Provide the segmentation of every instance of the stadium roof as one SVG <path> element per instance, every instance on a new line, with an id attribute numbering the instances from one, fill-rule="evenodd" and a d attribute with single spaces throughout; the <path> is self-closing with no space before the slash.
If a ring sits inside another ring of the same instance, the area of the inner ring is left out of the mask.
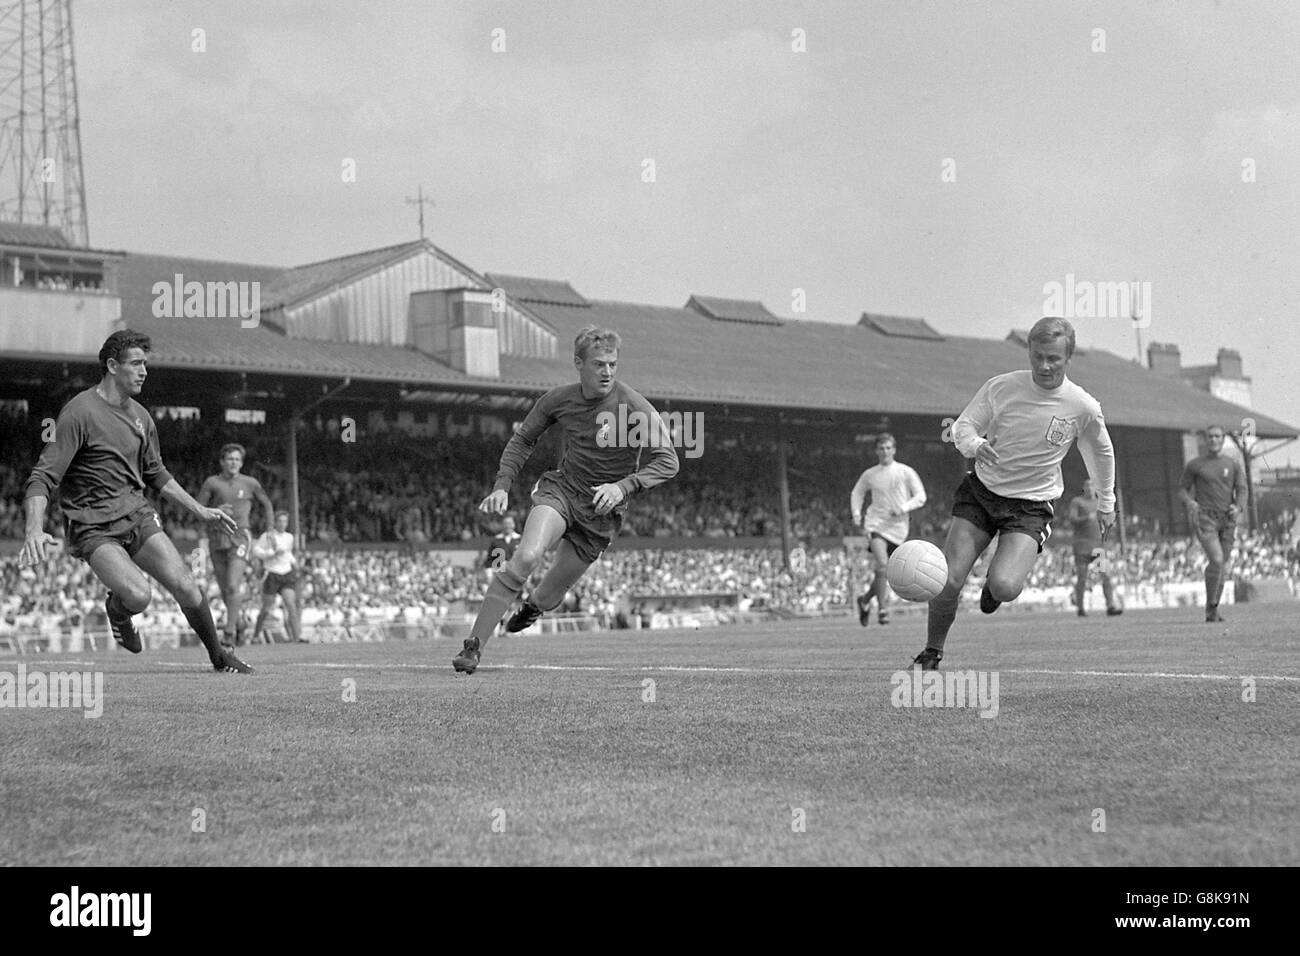
<path id="1" fill-rule="evenodd" d="M 589 310 L 540 305 L 534 309 L 568 339 L 590 322 L 616 329 L 623 339 L 619 376 L 648 396 L 665 399 L 868 412 L 946 416 L 957 414 L 991 375 L 1028 366 L 1025 349 L 1009 341 L 947 335 L 926 339 L 876 326 L 788 320 L 779 326 L 739 330 L 724 323 L 699 322 L 694 311 L 594 299 Z M 1189 431 L 1218 420 L 1232 425 L 1246 416 L 1255 418 L 1257 435 L 1270 438 L 1297 437 L 1294 427 L 1227 402 L 1102 350 L 1077 351 L 1067 375 L 1099 399 L 1110 424 Z M 503 370 L 509 365 L 514 376 L 546 387 L 573 379 L 569 363 L 503 360 Z"/>
<path id="2" fill-rule="evenodd" d="M 764 325 L 781 325 L 781 320 L 767 309 L 761 302 L 754 300 L 743 300 L 691 295 L 684 308 L 716 320 Z"/>
<path id="3" fill-rule="evenodd" d="M 531 304 L 546 304 L 583 307 L 589 307 L 590 303 L 566 281 L 560 281 L 513 276 L 501 273 L 486 273 L 485 278 L 493 288 L 502 288 L 511 298 Z"/>
<path id="4" fill-rule="evenodd" d="M 989 376 L 1026 366 L 1025 348 L 1015 342 L 938 333 L 922 320 L 865 314 L 856 325 L 776 318 L 759 303 L 694 296 L 681 308 L 587 299 L 566 282 L 466 271 L 490 286 L 501 286 L 540 319 L 553 325 L 565 346 L 586 325 L 610 326 L 623 336 L 620 376 L 651 399 L 870 414 L 955 416 Z M 417 241 L 292 269 L 130 254 L 121 263 L 119 277 L 123 321 L 154 338 L 154 367 L 393 382 L 472 392 L 538 392 L 575 379 L 571 358 L 546 360 L 502 354 L 500 379 L 472 377 L 412 348 L 345 343 L 290 337 L 268 323 L 244 330 L 237 320 L 154 317 L 152 283 L 178 274 L 196 281 L 259 280 L 282 301 L 313 295 L 419 250 L 424 244 Z M 1215 421 L 1231 424 L 1249 416 L 1261 438 L 1294 438 L 1297 428 L 1218 399 L 1208 393 L 1102 350 L 1077 351 L 1068 375 L 1100 400 L 1110 424 L 1190 431 Z M 704 309 L 720 321 L 700 321 Z"/>
<path id="5" fill-rule="evenodd" d="M 0 243 L 14 245 L 68 249 L 73 246 L 58 228 L 51 226 L 0 221 Z"/>
<path id="6" fill-rule="evenodd" d="M 908 338 L 935 340 L 941 340 L 945 338 L 936 331 L 923 319 L 865 313 L 860 318 L 858 324 L 872 329 L 885 335 Z"/>

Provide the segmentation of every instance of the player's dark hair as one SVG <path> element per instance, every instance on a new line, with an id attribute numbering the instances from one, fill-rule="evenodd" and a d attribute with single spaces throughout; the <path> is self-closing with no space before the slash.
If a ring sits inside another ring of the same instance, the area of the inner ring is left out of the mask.
<path id="1" fill-rule="evenodd" d="M 1076 339 L 1075 330 L 1069 321 L 1061 317 L 1044 317 L 1037 321 L 1028 333 L 1027 340 L 1031 347 L 1036 344 L 1051 345 L 1061 338 L 1065 338 L 1067 358 L 1071 357 L 1075 349 Z"/>
<path id="2" fill-rule="evenodd" d="M 897 447 L 897 443 L 893 435 L 887 432 L 884 432 L 877 435 L 874 443 L 874 447 L 878 448 L 883 444 L 889 442 L 894 443 Z"/>
<path id="3" fill-rule="evenodd" d="M 291 517 L 288 511 L 283 509 L 275 511 L 274 518 L 277 519 L 282 515 L 291 520 Z"/>
<path id="4" fill-rule="evenodd" d="M 123 354 L 131 348 L 139 348 L 148 353 L 151 349 L 151 340 L 149 336 L 129 329 L 122 329 L 111 334 L 105 341 L 99 353 L 99 362 L 102 374 L 108 374 L 107 361 L 111 359 L 120 362 Z"/>
<path id="5" fill-rule="evenodd" d="M 1206 427 L 1204 434 L 1208 437 L 1210 431 L 1216 429 L 1223 433 L 1226 438 L 1227 429 L 1217 423 L 1215 424 L 1211 424 Z"/>
<path id="6" fill-rule="evenodd" d="M 617 332 L 592 325 L 584 328 L 578 333 L 574 343 L 574 355 L 576 360 L 584 362 L 593 347 L 603 350 L 618 351 L 622 340 Z"/>
<path id="7" fill-rule="evenodd" d="M 242 458 L 247 458 L 246 449 L 240 444 L 231 442 L 222 446 L 219 454 L 219 458 L 223 459 L 229 451 L 238 451 Z"/>

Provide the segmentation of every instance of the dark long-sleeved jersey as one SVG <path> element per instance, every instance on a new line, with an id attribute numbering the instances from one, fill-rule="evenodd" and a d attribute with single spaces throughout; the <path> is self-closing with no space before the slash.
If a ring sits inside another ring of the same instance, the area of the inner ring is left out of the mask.
<path id="1" fill-rule="evenodd" d="M 54 440 L 46 444 L 27 483 L 24 497 L 50 496 L 55 488 L 61 488 L 61 506 L 65 516 L 82 524 L 100 524 L 117 519 L 148 503 L 143 492 L 146 486 L 159 491 L 173 479 L 162 463 L 156 426 L 148 410 L 131 398 L 124 407 L 107 402 L 93 386 L 73 397 L 64 407 L 56 420 Z"/>
<path id="2" fill-rule="evenodd" d="M 223 473 L 207 477 L 195 499 L 203 506 L 220 508 L 233 516 L 241 533 L 232 536 L 216 523 L 209 526 L 209 538 L 214 545 L 221 548 L 230 548 L 243 539 L 251 527 L 251 514 L 253 502 L 257 500 L 268 514 L 268 530 L 274 530 L 272 504 L 259 481 L 251 476 L 240 474 L 228 478 Z"/>
<path id="3" fill-rule="evenodd" d="M 1247 492 L 1244 469 L 1238 460 L 1223 455 L 1213 456 L 1204 455 L 1194 458 L 1186 464 L 1180 485 L 1190 493 L 1207 514 L 1217 515 L 1225 513 L 1230 505 L 1245 502 Z"/>
<path id="4" fill-rule="evenodd" d="M 591 400 L 584 397 L 579 383 L 557 387 L 538 399 L 505 448 L 493 489 L 509 491 L 541 435 L 554 424 L 562 426 L 565 438 L 564 455 L 558 469 L 574 492 L 591 496 L 593 486 L 616 482 L 626 494 L 650 488 L 672 478 L 680 467 L 668 428 L 648 400 L 629 387 L 616 380 L 608 395 Z"/>

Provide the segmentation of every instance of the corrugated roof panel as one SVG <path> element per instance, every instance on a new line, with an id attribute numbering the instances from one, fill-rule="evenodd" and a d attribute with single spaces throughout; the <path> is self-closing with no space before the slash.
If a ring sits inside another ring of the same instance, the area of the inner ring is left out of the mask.
<path id="1" fill-rule="evenodd" d="M 349 280 L 380 268 L 424 248 L 424 241 L 415 241 L 308 264 L 285 270 L 262 290 L 264 307 L 270 308 L 294 303 L 326 291 Z"/>
<path id="2" fill-rule="evenodd" d="M 885 335 L 897 337 L 939 341 L 944 338 L 923 319 L 870 313 L 863 312 L 858 325 L 871 328 Z"/>
<path id="3" fill-rule="evenodd" d="M 744 300 L 695 295 L 691 295 L 684 308 L 692 310 L 716 320 L 768 325 L 781 325 L 781 320 L 767 309 L 762 302 L 755 300 Z"/>
<path id="4" fill-rule="evenodd" d="M 55 227 L 45 225 L 0 221 L 0 243 L 41 247 L 60 248 L 72 248 L 71 244 L 61 231 Z"/>
<path id="5" fill-rule="evenodd" d="M 484 277 L 493 288 L 501 288 L 512 298 L 526 302 L 586 308 L 590 307 L 590 302 L 573 288 L 568 281 L 515 276 L 499 273 L 486 273 Z"/>

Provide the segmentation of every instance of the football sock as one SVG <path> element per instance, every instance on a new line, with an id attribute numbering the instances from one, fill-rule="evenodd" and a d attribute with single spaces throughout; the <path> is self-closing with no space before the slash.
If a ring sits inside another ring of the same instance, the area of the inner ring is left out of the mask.
<path id="1" fill-rule="evenodd" d="M 883 572 L 877 571 L 872 583 L 871 592 L 875 596 L 879 609 L 884 609 L 888 600 L 887 581 L 887 575 Z"/>
<path id="2" fill-rule="evenodd" d="M 1219 602 L 1220 593 L 1222 585 L 1220 571 L 1207 565 L 1205 573 L 1206 602 L 1207 606 L 1216 606 Z"/>
<path id="3" fill-rule="evenodd" d="M 955 618 L 960 596 L 960 592 L 948 597 L 942 594 L 929 602 L 927 616 L 927 638 L 926 647 L 942 651 L 949 631 Z"/>
<path id="4" fill-rule="evenodd" d="M 1112 608 L 1116 607 L 1114 589 L 1111 577 L 1107 574 L 1103 573 L 1101 577 L 1102 586 L 1107 608 Z"/>
<path id="5" fill-rule="evenodd" d="M 210 661 L 215 664 L 222 658 L 223 651 L 206 597 L 202 597 L 198 606 L 191 608 L 181 608 L 191 627 L 197 634 L 209 653 Z"/>
<path id="6" fill-rule="evenodd" d="M 480 648 L 484 646 L 507 610 L 518 597 L 522 590 L 524 581 L 510 569 L 508 563 L 495 574 L 484 598 L 470 633 L 470 638 L 478 641 Z"/>
<path id="7" fill-rule="evenodd" d="M 1086 583 L 1086 577 L 1083 573 L 1076 577 L 1076 583 L 1074 591 L 1076 607 L 1083 610 L 1083 602 L 1084 596 L 1087 590 Z M 1106 591 L 1108 603 L 1110 599 L 1109 585 L 1107 577 L 1103 575 L 1103 587 Z"/>

